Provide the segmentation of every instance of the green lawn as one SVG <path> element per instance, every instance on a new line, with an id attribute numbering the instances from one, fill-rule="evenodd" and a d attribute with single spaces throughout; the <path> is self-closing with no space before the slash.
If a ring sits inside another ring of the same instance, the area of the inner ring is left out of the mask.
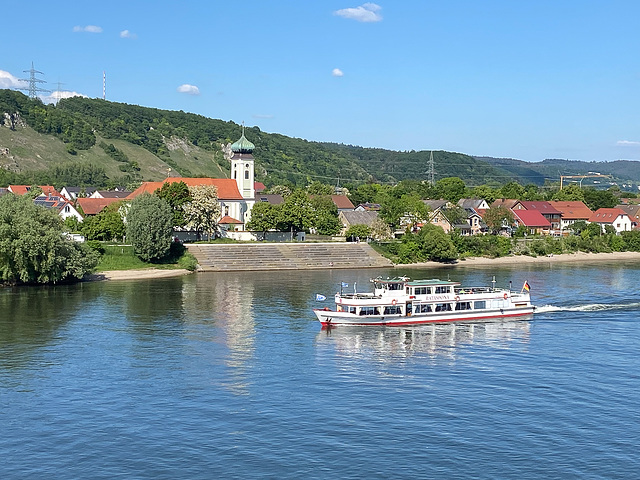
<path id="1" fill-rule="evenodd" d="M 134 254 L 132 246 L 122 245 L 104 245 L 105 252 L 102 256 L 96 270 L 98 272 L 116 270 L 128 270 L 149 268 L 172 269 L 184 268 L 190 270 L 195 270 L 196 262 L 195 258 L 185 249 L 177 254 L 170 255 L 161 261 L 152 263 L 143 261 Z"/>

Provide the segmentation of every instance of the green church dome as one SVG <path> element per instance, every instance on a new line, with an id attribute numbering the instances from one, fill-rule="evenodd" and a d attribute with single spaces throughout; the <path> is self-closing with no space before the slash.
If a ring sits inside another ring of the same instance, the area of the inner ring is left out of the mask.
<path id="1" fill-rule="evenodd" d="M 256 146 L 248 140 L 246 138 L 244 134 L 244 128 L 243 126 L 241 138 L 231 145 L 231 150 L 236 153 L 251 153 Z"/>

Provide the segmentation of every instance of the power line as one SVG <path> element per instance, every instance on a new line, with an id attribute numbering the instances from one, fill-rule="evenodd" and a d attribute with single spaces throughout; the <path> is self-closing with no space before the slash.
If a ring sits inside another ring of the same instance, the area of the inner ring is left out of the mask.
<path id="1" fill-rule="evenodd" d="M 20 81 L 26 82 L 30 83 L 29 84 L 28 88 L 19 88 L 20 90 L 24 90 L 29 92 L 29 97 L 33 99 L 37 99 L 37 92 L 45 92 L 50 93 L 50 90 L 40 88 L 37 84 L 40 83 L 46 83 L 46 81 L 36 77 L 36 74 L 44 75 L 44 73 L 39 71 L 35 70 L 33 62 L 32 63 L 31 69 L 22 71 L 30 74 L 29 79 L 20 79 Z"/>

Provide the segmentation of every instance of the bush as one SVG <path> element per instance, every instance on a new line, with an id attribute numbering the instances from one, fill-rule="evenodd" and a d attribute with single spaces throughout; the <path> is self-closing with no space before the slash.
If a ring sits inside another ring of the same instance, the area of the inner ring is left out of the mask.
<path id="1" fill-rule="evenodd" d="M 173 227 L 173 212 L 168 203 L 155 195 L 143 194 L 133 199 L 127 218 L 126 232 L 128 241 L 132 244 L 134 251 L 139 258 L 145 261 L 156 261 L 168 254 L 172 243 Z"/>
<path id="2" fill-rule="evenodd" d="M 86 246 L 102 255 L 105 253 L 105 249 L 102 243 L 96 240 L 90 240 L 85 242 Z"/>

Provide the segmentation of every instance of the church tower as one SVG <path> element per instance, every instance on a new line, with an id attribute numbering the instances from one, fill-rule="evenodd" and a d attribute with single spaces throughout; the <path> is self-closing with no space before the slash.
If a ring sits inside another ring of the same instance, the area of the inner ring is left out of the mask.
<path id="1" fill-rule="evenodd" d="M 233 154 L 230 160 L 231 166 L 231 178 L 235 180 L 237 184 L 239 192 L 245 200 L 253 201 L 255 197 L 255 182 L 254 159 L 252 153 L 255 147 L 254 144 L 247 140 L 244 133 L 244 126 L 243 124 L 241 138 L 230 146 Z"/>

